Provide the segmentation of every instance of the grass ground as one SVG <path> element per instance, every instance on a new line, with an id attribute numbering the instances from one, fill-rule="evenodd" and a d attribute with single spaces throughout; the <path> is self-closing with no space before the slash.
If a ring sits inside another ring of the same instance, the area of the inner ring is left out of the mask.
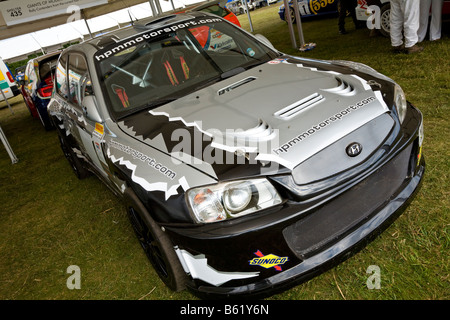
<path id="1" fill-rule="evenodd" d="M 17 164 L 12 164 L 4 148 L 0 148 L 0 299 L 20 300 L 95 299 L 146 299 L 150 300 L 197 299 L 188 292 L 172 293 L 160 281 L 148 262 L 135 237 L 119 201 L 94 176 L 82 181 L 77 180 L 60 150 L 56 132 L 45 132 L 38 120 L 33 120 L 20 96 L 9 100 L 15 114 L 12 114 L 4 102 L 0 102 L 0 124 L 19 160 Z M 443 39 L 435 43 L 424 42 L 425 52 L 412 56 L 391 54 L 389 40 L 383 37 L 369 38 L 367 29 L 355 31 L 351 21 L 347 21 L 348 34 L 344 36 L 337 35 L 337 18 L 329 18 L 303 22 L 305 41 L 318 44 L 314 50 L 302 53 L 292 48 L 286 24 L 277 15 L 277 4 L 252 12 L 254 32 L 263 34 L 281 51 L 310 58 L 352 60 L 367 64 L 396 80 L 403 88 L 409 100 L 423 111 L 425 122 L 425 137 L 424 152 L 427 162 L 427 171 L 423 186 L 417 197 L 400 218 L 379 237 L 359 253 L 335 268 L 303 284 L 270 298 L 274 300 L 325 299 L 372 299 L 377 300 L 408 299 L 450 299 L 449 247 L 450 243 L 449 194 L 449 151 L 450 43 L 448 25 Z M 69 290 L 66 285 L 68 277 L 67 268 L 72 265 L 80 266 L 81 273 L 81 289 Z M 380 267 L 381 288 L 371 290 L 365 285 L 369 276 L 366 272 L 371 264 Z M 247 16 L 239 16 L 243 28 L 248 29 Z"/>

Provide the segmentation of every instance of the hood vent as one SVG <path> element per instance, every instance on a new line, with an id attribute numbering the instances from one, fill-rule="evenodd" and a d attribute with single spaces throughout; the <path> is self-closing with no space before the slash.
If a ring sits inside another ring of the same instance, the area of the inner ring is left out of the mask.
<path id="1" fill-rule="evenodd" d="M 321 95 L 317 93 L 315 93 L 311 95 L 288 106 L 274 113 L 275 117 L 285 120 L 289 120 L 297 115 L 306 109 L 315 105 L 316 105 L 324 100 L 325 98 Z"/>
<path id="2" fill-rule="evenodd" d="M 332 88 L 328 89 L 321 89 L 324 91 L 344 96 L 351 96 L 355 94 L 356 94 L 356 92 L 354 88 L 351 84 L 344 80 L 336 77 L 336 80 L 338 83 L 337 87 Z"/>
<path id="3" fill-rule="evenodd" d="M 226 136 L 237 140 L 238 141 L 264 141 L 271 140 L 274 136 L 274 131 L 270 125 L 263 120 L 260 119 L 258 124 L 256 127 L 243 131 L 237 130 L 233 132 L 226 132 Z"/>
<path id="4" fill-rule="evenodd" d="M 218 91 L 217 93 L 219 96 L 231 91 L 254 80 L 258 79 L 257 78 L 251 76 L 239 81 L 232 84 L 219 90 Z"/>

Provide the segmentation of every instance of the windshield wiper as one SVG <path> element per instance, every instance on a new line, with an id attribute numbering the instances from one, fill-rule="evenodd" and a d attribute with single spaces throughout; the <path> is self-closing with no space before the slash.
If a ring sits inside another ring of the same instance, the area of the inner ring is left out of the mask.
<path id="1" fill-rule="evenodd" d="M 221 79 L 225 79 L 231 77 L 240 73 L 244 72 L 246 70 L 242 67 L 237 67 L 235 68 L 230 70 L 222 73 L 221 75 Z"/>
<path id="2" fill-rule="evenodd" d="M 249 64 L 242 66 L 237 67 L 230 70 L 222 73 L 221 75 L 221 79 L 225 79 L 241 73 L 252 68 L 265 63 L 268 62 L 265 60 L 255 60 L 255 61 Z"/>
<path id="3" fill-rule="evenodd" d="M 191 92 L 195 92 L 211 85 L 222 80 L 220 76 L 221 75 L 217 75 L 217 76 L 212 77 L 208 79 L 205 81 L 201 82 L 196 86 L 195 86 L 193 91 Z"/>

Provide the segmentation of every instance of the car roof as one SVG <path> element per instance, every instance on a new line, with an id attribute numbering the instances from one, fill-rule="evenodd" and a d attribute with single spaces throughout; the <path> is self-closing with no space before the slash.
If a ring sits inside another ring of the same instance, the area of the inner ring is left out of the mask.
<path id="1" fill-rule="evenodd" d="M 44 60 L 54 56 L 58 57 L 62 51 L 61 50 L 57 50 L 43 55 L 32 59 L 35 62 L 40 62 Z"/>
<path id="2" fill-rule="evenodd" d="M 191 11 L 196 10 L 200 10 L 206 8 L 207 8 L 213 5 L 218 5 L 222 7 L 226 7 L 225 6 L 227 0 L 216 0 L 214 1 L 210 1 L 203 4 L 198 5 L 191 9 L 188 10 Z"/>

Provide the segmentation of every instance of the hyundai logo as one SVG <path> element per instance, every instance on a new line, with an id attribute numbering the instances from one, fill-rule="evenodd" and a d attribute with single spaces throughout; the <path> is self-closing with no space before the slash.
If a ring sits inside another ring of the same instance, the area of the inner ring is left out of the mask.
<path id="1" fill-rule="evenodd" d="M 354 142 L 347 146 L 346 151 L 347 155 L 351 157 L 353 157 L 357 156 L 361 153 L 362 149 L 362 145 L 360 143 Z"/>

